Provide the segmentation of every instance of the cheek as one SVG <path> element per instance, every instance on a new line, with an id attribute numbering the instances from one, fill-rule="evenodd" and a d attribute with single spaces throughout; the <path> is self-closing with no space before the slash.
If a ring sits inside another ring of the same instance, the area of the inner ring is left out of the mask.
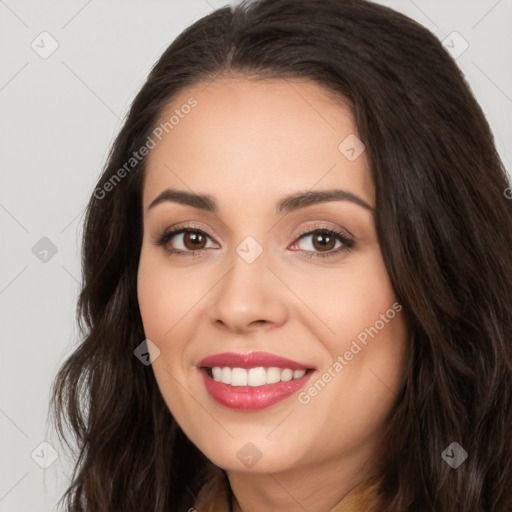
<path id="1" fill-rule="evenodd" d="M 175 304 L 177 300 L 165 285 L 165 281 L 159 273 L 156 267 L 151 268 L 145 265 L 141 259 L 138 276 L 138 301 L 146 337 L 152 340 L 160 340 L 164 335 L 164 333 L 172 327 L 173 323 L 172 315 L 175 310 Z"/>
<path id="2" fill-rule="evenodd" d="M 201 282 L 191 274 L 179 269 L 173 269 L 170 265 L 166 264 L 165 259 L 153 254 L 149 254 L 143 249 L 141 255 L 138 273 L 137 287 L 138 301 L 146 336 L 150 339 L 163 341 L 168 338 L 173 337 L 174 332 L 178 329 L 182 318 L 192 309 L 202 295 Z"/>
<path id="3" fill-rule="evenodd" d="M 405 374 L 408 351 L 408 328 L 402 306 L 398 301 L 380 254 L 375 252 L 362 257 L 345 272 L 334 272 L 329 276 L 320 274 L 304 283 L 298 292 L 315 314 L 314 318 L 309 325 L 328 353 L 319 374 L 320 379 L 324 372 L 329 383 L 324 388 L 321 384 L 316 387 L 322 390 L 317 399 L 316 390 L 312 389 L 315 413 L 321 415 L 336 404 L 343 403 L 347 410 L 354 411 L 352 418 L 358 417 L 356 424 L 377 422 L 385 416 L 402 384 Z M 316 293 L 312 293 L 311 282 L 315 282 Z M 304 397 L 304 403 L 310 399 L 308 392 Z M 337 360 L 338 366 L 332 368 Z"/>
<path id="4" fill-rule="evenodd" d="M 389 332 L 392 322 L 386 323 L 386 329 L 382 329 L 381 314 L 388 318 L 396 316 L 393 307 L 397 300 L 382 259 L 377 251 L 369 252 L 352 260 L 351 265 L 328 272 L 320 268 L 313 271 L 310 275 L 295 280 L 296 284 L 294 290 L 313 314 L 313 322 L 309 326 L 315 329 L 317 336 L 324 344 L 333 358 L 347 350 L 351 341 L 359 336 L 364 340 L 365 333 L 377 323 L 378 330 Z"/>
<path id="5" fill-rule="evenodd" d="M 319 370 L 317 378 L 299 394 L 298 399 L 302 407 L 300 419 L 296 418 L 311 434 L 320 431 L 329 439 L 338 439 L 329 446 L 330 450 L 349 451 L 356 446 L 364 446 L 370 439 L 377 442 L 405 379 L 409 345 L 407 324 L 399 304 L 390 295 L 386 301 L 385 299 L 360 302 L 360 297 L 355 297 L 356 304 L 339 313 L 335 337 L 323 337 L 322 342 L 329 353 L 324 366 Z M 380 319 L 380 314 L 389 311 L 386 321 Z"/>
<path id="6" fill-rule="evenodd" d="M 177 418 L 192 418 L 197 414 L 197 410 L 190 410 L 191 402 L 183 399 L 179 382 L 183 382 L 185 378 L 183 362 L 185 358 L 186 346 L 186 329 L 190 330 L 190 326 L 187 322 L 186 313 L 197 300 L 197 290 L 193 294 L 183 277 L 178 271 L 172 271 L 163 259 L 142 249 L 138 272 L 137 283 L 137 290 L 139 306 L 146 338 L 152 341 L 160 350 L 159 356 L 152 362 L 152 368 L 159 388 L 163 398 L 169 408 Z"/>

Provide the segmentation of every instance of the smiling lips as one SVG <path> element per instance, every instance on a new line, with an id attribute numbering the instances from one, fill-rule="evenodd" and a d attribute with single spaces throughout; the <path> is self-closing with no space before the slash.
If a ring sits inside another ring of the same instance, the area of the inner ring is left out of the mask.
<path id="1" fill-rule="evenodd" d="M 291 360 L 263 352 L 255 352 L 250 354 L 223 353 L 205 358 L 198 364 L 208 393 L 220 404 L 230 408 L 249 411 L 259 410 L 270 406 L 288 397 L 305 385 L 313 369 Z"/>

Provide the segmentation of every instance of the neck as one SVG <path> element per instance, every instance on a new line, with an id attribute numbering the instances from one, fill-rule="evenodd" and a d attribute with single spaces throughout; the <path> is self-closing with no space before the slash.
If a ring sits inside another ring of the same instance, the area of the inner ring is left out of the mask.
<path id="1" fill-rule="evenodd" d="M 274 473 L 256 473 L 228 472 L 229 481 L 233 495 L 232 512 L 258 512 L 262 510 L 278 510 L 282 512 L 295 512 L 299 510 L 314 510 L 318 512 L 329 512 L 335 507 L 335 512 L 356 512 L 360 510 L 369 511 L 369 508 L 363 508 L 362 498 L 369 499 L 369 494 L 362 495 L 356 487 L 367 478 L 368 474 L 361 466 L 355 470 L 354 465 L 347 461 L 341 468 L 338 460 L 332 460 L 320 471 L 318 467 L 296 468 L 284 472 Z"/>

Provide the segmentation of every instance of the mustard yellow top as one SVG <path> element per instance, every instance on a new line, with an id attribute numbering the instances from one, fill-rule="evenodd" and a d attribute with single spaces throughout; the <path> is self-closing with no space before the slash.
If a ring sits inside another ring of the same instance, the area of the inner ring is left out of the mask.
<path id="1" fill-rule="evenodd" d="M 199 512 L 229 512 L 230 508 L 229 497 L 230 493 L 223 472 L 219 470 L 213 476 L 201 489 L 194 504 L 194 508 Z M 377 491 L 378 482 L 372 479 L 372 483 L 366 486 L 357 487 L 350 492 L 337 504 L 328 512 L 379 512 L 379 501 Z"/>

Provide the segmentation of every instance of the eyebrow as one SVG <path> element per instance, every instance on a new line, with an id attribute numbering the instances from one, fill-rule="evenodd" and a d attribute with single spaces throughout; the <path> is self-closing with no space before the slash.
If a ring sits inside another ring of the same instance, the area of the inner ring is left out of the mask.
<path id="1" fill-rule="evenodd" d="M 287 213 L 316 204 L 332 201 L 348 201 L 370 211 L 375 212 L 374 208 L 361 198 L 347 191 L 339 189 L 328 189 L 330 190 L 299 192 L 286 196 L 276 204 L 276 212 L 282 214 Z M 210 212 L 219 212 L 219 207 L 217 201 L 211 196 L 202 194 L 198 194 L 174 189 L 166 189 L 151 202 L 147 209 L 149 210 L 162 203 L 167 202 L 175 202 Z"/>

